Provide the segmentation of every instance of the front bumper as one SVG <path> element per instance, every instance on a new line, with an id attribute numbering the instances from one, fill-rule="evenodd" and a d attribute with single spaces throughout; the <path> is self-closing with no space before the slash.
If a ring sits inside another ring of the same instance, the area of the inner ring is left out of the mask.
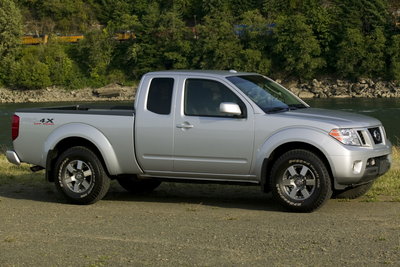
<path id="1" fill-rule="evenodd" d="M 16 165 L 20 165 L 21 163 L 21 162 L 16 152 L 14 151 L 7 151 L 6 153 L 6 157 L 9 162 Z"/>
<path id="2" fill-rule="evenodd" d="M 366 166 L 363 177 L 358 181 L 358 184 L 363 184 L 374 180 L 380 176 L 384 174 L 389 170 L 391 166 L 391 162 L 388 156 L 382 156 L 380 157 L 370 158 L 369 161 L 373 161 L 376 163 L 372 166 Z"/>
<path id="3" fill-rule="evenodd" d="M 390 169 L 392 161 L 391 148 L 390 141 L 384 146 L 379 149 L 374 149 L 362 150 L 364 149 L 349 151 L 348 155 L 335 156 L 331 157 L 332 167 L 332 171 L 335 178 L 335 189 L 341 189 L 349 186 L 353 186 L 367 183 L 372 181 L 384 174 Z"/>

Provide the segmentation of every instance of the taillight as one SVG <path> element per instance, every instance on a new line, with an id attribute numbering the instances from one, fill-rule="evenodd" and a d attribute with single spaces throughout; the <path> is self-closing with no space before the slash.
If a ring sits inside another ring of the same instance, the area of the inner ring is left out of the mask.
<path id="1" fill-rule="evenodd" d="M 15 115 L 13 115 L 12 120 L 12 139 L 13 141 L 18 137 L 19 133 L 19 128 L 20 120 L 19 116 Z"/>

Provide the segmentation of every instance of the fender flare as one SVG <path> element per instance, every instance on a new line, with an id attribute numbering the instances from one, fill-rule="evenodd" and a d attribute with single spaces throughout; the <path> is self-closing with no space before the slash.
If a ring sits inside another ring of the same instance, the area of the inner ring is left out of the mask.
<path id="1" fill-rule="evenodd" d="M 271 157 L 274 151 L 281 146 L 290 143 L 303 143 L 314 147 L 324 154 L 329 164 L 328 168 L 331 169 L 332 163 L 327 155 L 329 154 L 326 149 L 328 143 L 335 142 L 327 133 L 319 129 L 315 128 L 291 127 L 292 128 L 287 128 L 273 134 L 267 138 L 257 151 L 255 166 L 256 176 L 261 182 L 263 178 L 263 166 L 265 166 L 265 160 Z M 298 134 L 301 133 L 301 136 Z"/>
<path id="2" fill-rule="evenodd" d="M 116 175 L 121 173 L 121 169 L 119 165 L 118 159 L 114 150 L 111 144 L 104 134 L 96 128 L 86 124 L 80 123 L 70 123 L 62 126 L 54 130 L 47 138 L 44 144 L 43 149 L 42 158 L 43 166 L 46 166 L 46 162 L 49 151 L 53 150 L 61 141 L 71 137 L 75 137 L 84 139 L 90 142 L 99 150 L 102 157 L 105 163 L 108 173 L 112 175 Z"/>

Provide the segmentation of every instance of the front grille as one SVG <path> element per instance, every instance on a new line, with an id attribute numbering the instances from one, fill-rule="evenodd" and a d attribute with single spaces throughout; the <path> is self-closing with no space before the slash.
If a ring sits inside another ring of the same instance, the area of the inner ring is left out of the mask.
<path id="1" fill-rule="evenodd" d="M 357 132 L 360 138 L 362 145 L 366 145 L 366 142 L 362 131 L 360 130 L 357 131 Z"/>
<path id="2" fill-rule="evenodd" d="M 371 135 L 372 138 L 375 144 L 381 144 L 383 141 L 383 137 L 382 132 L 381 132 L 379 127 L 375 127 L 373 128 L 369 128 L 368 130 Z"/>

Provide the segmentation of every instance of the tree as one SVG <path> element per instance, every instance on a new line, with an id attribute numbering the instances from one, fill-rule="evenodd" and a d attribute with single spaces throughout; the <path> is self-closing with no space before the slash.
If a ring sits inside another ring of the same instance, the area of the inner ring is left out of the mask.
<path id="1" fill-rule="evenodd" d="M 338 48 L 336 69 L 338 73 L 345 77 L 354 78 L 365 75 L 371 77 L 383 75 L 385 70 L 385 57 L 386 39 L 381 28 L 377 28 L 370 34 L 365 37 L 359 29 L 347 29 L 343 39 Z"/>
<path id="2" fill-rule="evenodd" d="M 134 74 L 137 78 L 147 71 L 169 69 L 182 69 L 190 67 L 189 56 L 191 52 L 191 44 L 190 39 L 194 38 L 191 29 L 187 27 L 182 19 L 182 15 L 180 11 L 182 1 L 177 1 L 178 5 L 173 5 L 166 11 L 161 11 L 160 6 L 156 2 L 150 5 L 145 15 L 141 19 L 142 24 L 137 33 L 137 39 L 130 47 L 129 59 L 134 70 Z"/>
<path id="3" fill-rule="evenodd" d="M 386 66 L 386 40 L 385 31 L 388 27 L 390 18 L 388 12 L 387 0 L 361 0 L 357 1 L 347 0 L 335 1 L 337 7 L 336 12 L 336 24 L 337 28 L 336 35 L 334 36 L 336 44 L 333 49 L 336 55 L 336 69 L 338 73 L 345 77 L 355 78 L 360 76 L 381 77 L 385 75 Z"/>
<path id="4" fill-rule="evenodd" d="M 365 54 L 361 55 L 363 59 L 361 66 L 362 75 L 366 75 L 370 77 L 383 77 L 386 69 L 385 65 L 386 65 L 385 59 L 386 53 L 386 38 L 382 28 L 376 27 L 372 33 L 366 36 L 364 44 L 365 48 Z"/>
<path id="5" fill-rule="evenodd" d="M 112 40 L 111 35 L 105 30 L 103 31 L 94 31 L 86 34 L 84 39 L 78 43 L 77 50 L 80 64 L 86 69 L 91 80 L 93 86 L 100 86 L 104 85 L 107 81 L 107 71 L 111 62 L 114 49 L 114 40 Z"/>
<path id="6" fill-rule="evenodd" d="M 270 72 L 271 64 L 271 55 L 272 31 L 274 24 L 269 21 L 263 16 L 262 16 L 258 10 L 246 11 L 242 14 L 239 27 L 236 32 L 240 37 L 240 42 L 243 46 L 244 50 L 242 50 L 239 57 L 240 61 L 240 65 L 238 68 L 243 71 L 258 72 L 266 74 Z"/>
<path id="7" fill-rule="evenodd" d="M 316 38 L 313 34 L 312 28 L 306 22 L 306 18 L 302 15 L 294 15 L 292 16 L 280 16 L 277 20 L 277 25 L 274 31 L 274 45 L 273 50 L 276 55 L 277 64 L 282 68 L 289 73 L 297 76 L 300 78 L 310 78 L 320 69 L 326 65 L 326 63 L 324 59 L 320 57 L 321 51 L 319 44 Z"/>
<path id="8" fill-rule="evenodd" d="M 0 62 L 2 62 L 0 69 L 0 84 L 6 82 L 9 74 L 9 70 L 14 60 L 13 57 L 18 44 L 20 43 L 20 36 L 22 32 L 22 19 L 21 14 L 19 10 L 12 0 L 2 0 L 0 3 Z"/>
<path id="9" fill-rule="evenodd" d="M 313 34 L 316 38 L 321 48 L 321 52 L 325 57 L 330 51 L 330 47 L 333 40 L 333 33 L 336 29 L 334 27 L 334 15 L 335 9 L 328 5 L 323 4 L 324 0 L 306 0 L 302 1 L 303 5 L 303 12 L 307 20 L 307 24 L 309 24 L 313 30 Z"/>
<path id="10" fill-rule="evenodd" d="M 253 11 L 248 11 L 242 14 L 240 18 L 239 24 L 236 30 L 236 34 L 240 36 L 241 43 L 243 44 L 245 48 L 249 48 L 264 51 L 269 44 L 271 38 L 273 26 L 276 25 L 271 21 L 267 20 L 258 10 L 251 10 Z"/>
<path id="11" fill-rule="evenodd" d="M 265 0 L 263 4 L 263 12 L 267 14 L 269 18 L 276 18 L 281 15 L 292 15 L 297 13 L 301 13 L 301 9 L 303 6 L 303 0 Z"/>
<path id="12" fill-rule="evenodd" d="M 345 31 L 344 36 L 342 42 L 338 46 L 337 61 L 336 66 L 337 72 L 343 76 L 348 77 L 352 77 L 354 78 L 360 75 L 361 73 L 359 66 L 361 66 L 362 60 L 362 55 L 366 54 L 364 43 L 364 37 L 359 29 L 350 28 Z"/>
<path id="13" fill-rule="evenodd" d="M 339 32 L 344 32 L 345 29 L 349 28 L 358 29 L 364 34 L 369 34 L 373 32 L 377 27 L 385 27 L 389 22 L 390 16 L 389 18 L 387 2 L 386 0 L 360 0 L 356 1 L 352 0 L 336 0 L 335 3 L 338 8 L 337 17 Z"/>
<path id="14" fill-rule="evenodd" d="M 141 75 L 149 71 L 158 70 L 164 69 L 161 60 L 161 53 L 160 49 L 157 44 L 157 42 L 160 37 L 159 32 L 158 33 L 160 14 L 161 16 L 159 5 L 153 1 L 148 7 L 145 14 L 141 18 L 141 26 L 137 30 L 137 36 L 136 40 L 130 47 L 127 54 L 127 59 L 129 63 L 133 68 L 133 74 L 136 79 L 140 78 Z"/>
<path id="15" fill-rule="evenodd" d="M 230 14 L 225 13 L 224 15 L 216 16 L 206 16 L 204 19 L 204 23 L 198 27 L 199 34 L 197 40 L 195 40 L 194 61 L 194 65 L 202 69 L 230 69 L 238 66 L 238 55 L 242 49 L 237 35 L 234 34 L 233 27 L 233 20 Z"/>
<path id="16" fill-rule="evenodd" d="M 175 8 L 162 14 L 161 13 L 158 31 L 161 37 L 157 44 L 161 51 L 162 55 L 162 60 L 166 69 L 182 69 L 189 68 L 189 54 L 191 51 L 191 45 L 188 37 L 193 35 L 191 31 L 187 28 L 184 22 L 180 17 L 179 11 Z"/>
<path id="17" fill-rule="evenodd" d="M 227 12 L 229 5 L 228 0 L 201 0 L 202 4 L 202 9 L 204 13 L 205 14 L 214 15 L 217 13 Z"/>
<path id="18" fill-rule="evenodd" d="M 400 33 L 396 35 L 392 36 L 391 42 L 388 53 L 390 58 L 390 65 L 389 70 L 390 78 L 395 80 L 400 81 Z"/>
<path id="19" fill-rule="evenodd" d="M 82 0 L 53 0 L 49 1 L 37 0 L 18 0 L 24 3 L 24 6 L 28 6 L 33 19 L 32 24 L 37 26 L 27 30 L 35 30 L 41 33 L 53 33 L 54 31 L 64 33 L 80 33 L 86 31 L 92 20 L 94 15 L 88 5 Z"/>
<path id="20" fill-rule="evenodd" d="M 22 32 L 22 18 L 19 10 L 16 6 L 12 0 L 2 0 L 0 3 L 0 59 L 4 57 L 11 52 L 12 49 L 15 48 L 20 41 L 20 36 Z"/>

